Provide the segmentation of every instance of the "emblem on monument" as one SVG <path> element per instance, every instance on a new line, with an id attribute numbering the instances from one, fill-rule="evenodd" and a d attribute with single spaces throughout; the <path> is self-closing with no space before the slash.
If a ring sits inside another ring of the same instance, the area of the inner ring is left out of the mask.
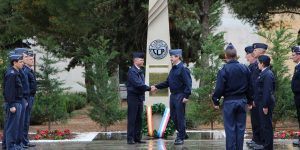
<path id="1" fill-rule="evenodd" d="M 160 39 L 156 40 L 155 40 L 150 43 L 149 48 L 149 52 L 151 56 L 155 59 L 161 59 L 165 58 L 168 53 L 168 47 L 167 43 L 162 40 L 158 40 Z"/>

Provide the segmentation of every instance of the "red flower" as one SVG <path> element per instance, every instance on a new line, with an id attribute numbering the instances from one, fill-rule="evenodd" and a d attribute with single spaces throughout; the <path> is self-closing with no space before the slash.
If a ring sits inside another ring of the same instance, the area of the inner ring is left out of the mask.
<path id="1" fill-rule="evenodd" d="M 280 138 L 284 139 L 286 137 L 286 133 L 282 133 L 280 137 Z"/>
<path id="2" fill-rule="evenodd" d="M 300 131 L 296 132 L 296 134 L 299 138 L 300 134 Z"/>
<path id="3" fill-rule="evenodd" d="M 35 138 L 37 140 L 41 139 L 40 138 L 39 135 L 36 135 Z"/>
<path id="4" fill-rule="evenodd" d="M 69 129 L 65 129 L 64 132 L 67 136 L 68 135 L 70 134 L 70 130 Z"/>
<path id="5" fill-rule="evenodd" d="M 292 135 L 293 137 L 294 133 L 291 129 L 290 134 L 291 137 Z"/>

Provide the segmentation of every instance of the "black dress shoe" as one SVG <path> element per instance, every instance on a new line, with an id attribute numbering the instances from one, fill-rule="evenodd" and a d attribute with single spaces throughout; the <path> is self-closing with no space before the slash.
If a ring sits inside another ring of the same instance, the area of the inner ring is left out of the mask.
<path id="1" fill-rule="evenodd" d="M 29 143 L 25 146 L 31 147 L 35 147 L 37 145 L 30 143 Z"/>
<path id="2" fill-rule="evenodd" d="M 300 143 L 298 139 L 297 141 L 294 141 L 293 144 L 295 146 L 300 146 L 299 143 Z"/>
<path id="3" fill-rule="evenodd" d="M 147 142 L 140 140 L 139 140 L 135 140 L 135 143 L 139 143 L 142 144 Z"/>
<path id="4" fill-rule="evenodd" d="M 247 141 L 246 143 L 249 147 L 250 144 L 254 144 L 255 143 L 252 139 L 251 141 Z"/>
<path id="5" fill-rule="evenodd" d="M 186 134 L 184 138 L 185 139 L 189 139 L 189 136 Z"/>
<path id="6" fill-rule="evenodd" d="M 178 140 L 175 140 L 174 145 L 180 145 L 184 144 L 184 141 L 180 139 L 176 139 Z"/>
<path id="7" fill-rule="evenodd" d="M 127 144 L 135 144 L 134 140 L 129 140 L 128 139 Z"/>
<path id="8" fill-rule="evenodd" d="M 256 145 L 252 148 L 255 150 L 264 150 L 264 146 L 262 145 Z"/>
<path id="9" fill-rule="evenodd" d="M 28 149 L 30 147 L 26 145 L 21 144 L 23 145 L 20 146 L 24 149 Z"/>

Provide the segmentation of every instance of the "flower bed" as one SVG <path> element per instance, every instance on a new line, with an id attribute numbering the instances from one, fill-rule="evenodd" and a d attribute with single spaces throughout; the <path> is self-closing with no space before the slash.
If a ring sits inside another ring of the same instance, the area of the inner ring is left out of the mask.
<path id="1" fill-rule="evenodd" d="M 73 135 L 69 129 L 66 129 L 62 131 L 58 130 L 49 131 L 47 130 L 37 130 L 36 134 L 30 135 L 30 139 L 35 140 L 59 140 L 68 139 L 72 139 L 76 136 L 75 135 L 74 133 Z"/>
<path id="2" fill-rule="evenodd" d="M 284 130 L 282 131 L 278 131 L 274 132 L 274 138 L 277 139 L 298 139 L 300 136 L 300 131 L 296 131 L 290 130 L 286 131 Z"/>

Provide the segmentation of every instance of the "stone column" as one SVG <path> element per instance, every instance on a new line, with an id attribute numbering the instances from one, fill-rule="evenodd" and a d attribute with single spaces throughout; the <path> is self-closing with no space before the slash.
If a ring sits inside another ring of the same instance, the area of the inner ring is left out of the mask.
<path id="1" fill-rule="evenodd" d="M 170 42 L 169 19 L 168 10 L 168 0 L 149 0 L 148 28 L 147 42 L 146 61 L 146 74 L 145 83 L 151 85 L 156 84 L 166 80 L 168 74 L 171 67 L 171 64 L 169 56 Z M 145 105 L 151 105 L 157 103 L 164 103 L 168 108 L 169 104 L 169 97 L 170 93 L 168 89 L 158 91 L 155 95 L 146 93 L 146 98 Z"/>

